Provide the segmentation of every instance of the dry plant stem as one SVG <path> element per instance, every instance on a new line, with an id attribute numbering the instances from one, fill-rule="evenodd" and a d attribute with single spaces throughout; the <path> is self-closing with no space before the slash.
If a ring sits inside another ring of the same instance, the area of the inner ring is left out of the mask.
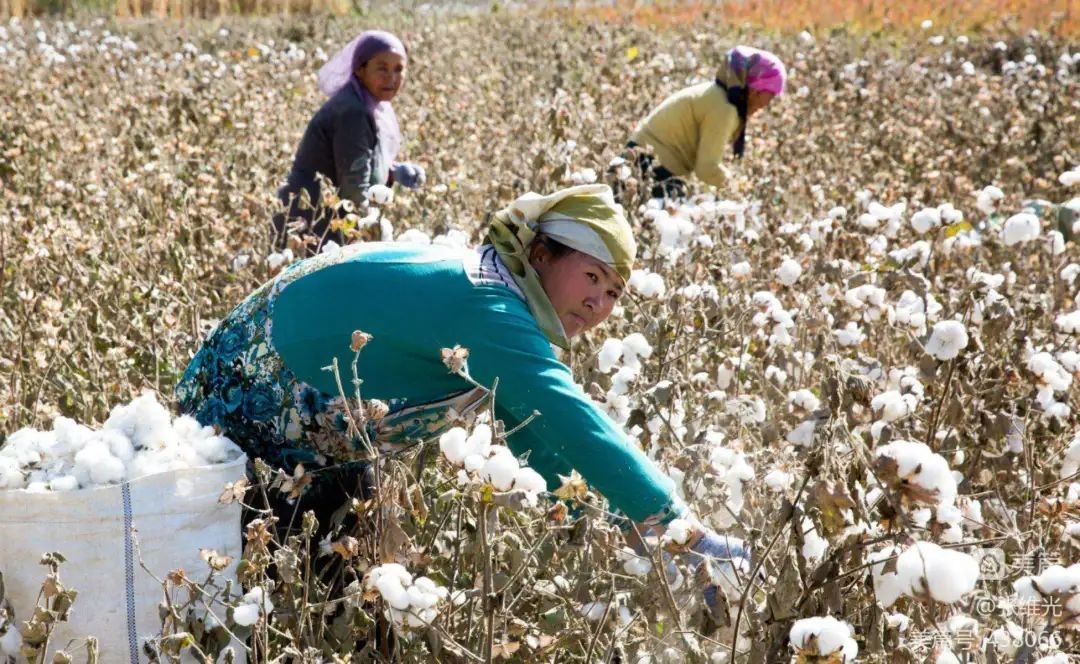
<path id="1" fill-rule="evenodd" d="M 936 451 L 935 439 L 936 431 L 941 409 L 948 397 L 957 361 L 957 357 L 949 360 L 949 367 L 941 396 L 936 403 L 931 418 L 927 433 L 926 445 Z"/>
<path id="2" fill-rule="evenodd" d="M 485 630 L 483 656 L 486 663 L 490 664 L 493 658 L 493 650 L 495 611 L 493 576 L 488 528 L 488 518 L 493 507 L 486 503 L 482 506 L 479 520 L 481 545 L 482 549 L 483 563 L 484 626 Z"/>
<path id="3" fill-rule="evenodd" d="M 601 634 L 611 612 L 612 603 L 615 593 L 614 579 L 609 574 L 609 591 L 605 605 L 605 610 L 592 635 L 586 652 L 585 661 L 591 663 L 593 653 L 598 639 Z"/>
<path id="4" fill-rule="evenodd" d="M 655 547 L 649 553 L 652 564 L 652 570 L 663 592 L 663 596 L 678 630 L 684 629 L 681 615 L 665 573 L 660 547 Z M 636 522 L 630 521 L 631 528 L 638 541 L 644 545 L 645 540 Z"/>
<path id="5" fill-rule="evenodd" d="M 805 475 L 798 491 L 791 505 L 790 513 L 773 536 L 765 550 L 752 569 L 748 576 L 750 580 L 756 579 L 758 573 L 776 543 L 791 523 L 794 516 L 795 510 L 810 479 L 809 474 Z M 733 632 L 732 641 L 729 651 L 733 653 L 737 652 L 739 629 L 746 602 L 753 585 L 751 581 L 746 584 L 741 594 L 735 621 L 732 628 Z"/>

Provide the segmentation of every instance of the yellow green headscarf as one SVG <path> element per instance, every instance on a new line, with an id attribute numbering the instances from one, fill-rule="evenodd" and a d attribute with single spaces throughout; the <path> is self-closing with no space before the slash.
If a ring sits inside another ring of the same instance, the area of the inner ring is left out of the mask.
<path id="1" fill-rule="evenodd" d="M 594 257 L 608 265 L 626 281 L 630 276 L 636 252 L 636 243 L 621 206 L 615 203 L 611 189 L 605 185 L 583 185 L 561 190 L 545 196 L 532 192 L 526 193 L 509 206 L 494 214 L 488 233 L 488 239 L 525 295 L 533 315 L 549 340 L 560 348 L 569 349 L 570 342 L 536 272 L 529 263 L 529 248 L 537 234 L 543 234 L 571 248 Z"/>

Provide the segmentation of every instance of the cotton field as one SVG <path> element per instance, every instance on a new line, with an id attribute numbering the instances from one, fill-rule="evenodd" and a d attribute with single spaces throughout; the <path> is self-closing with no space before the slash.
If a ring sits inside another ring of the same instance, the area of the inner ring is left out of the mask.
<path id="1" fill-rule="evenodd" d="M 648 557 L 630 549 L 602 499 L 576 474 L 550 495 L 539 475 L 507 449 L 501 424 L 484 417 L 379 465 L 380 494 L 341 506 L 358 523 L 321 539 L 302 514 L 306 537 L 279 542 L 268 519 L 248 523 L 236 597 L 213 619 L 181 605 L 165 611 L 156 655 L 165 662 L 195 653 L 211 662 L 238 635 L 250 662 L 299 657 L 306 661 L 933 662 L 1070 662 L 1080 650 L 1080 49 L 1077 35 L 992 24 L 969 30 L 939 24 L 886 36 L 819 28 L 788 34 L 723 24 L 591 23 L 518 9 L 452 11 L 420 8 L 356 17 L 251 18 L 175 23 L 26 19 L 0 22 L 0 480 L 0 489 L 62 493 L 235 458 L 233 443 L 176 414 L 172 388 L 206 333 L 242 298 L 301 255 L 271 245 L 270 220 L 299 135 L 321 101 L 314 74 L 333 51 L 364 27 L 385 27 L 402 35 L 411 49 L 409 78 L 395 104 L 402 126 L 404 156 L 428 170 L 424 188 L 373 191 L 367 207 L 350 211 L 355 242 L 381 240 L 465 247 L 480 243 L 486 216 L 523 193 L 597 181 L 615 185 L 639 240 L 638 262 L 614 315 L 565 354 L 579 384 L 667 474 L 704 523 L 751 550 L 753 556 L 689 568 L 676 554 L 686 542 L 678 523 L 661 538 L 644 531 Z M 788 62 L 790 92 L 750 121 L 745 158 L 729 161 L 730 183 L 719 190 L 692 179 L 686 199 L 653 200 L 623 159 L 623 146 L 637 121 L 668 93 L 712 77 L 719 54 L 737 41 L 770 48 Z M 255 467 L 255 481 L 222 488 L 223 498 L 251 504 L 304 491 L 310 469 Z M 161 580 L 169 588 L 193 588 L 229 565 L 208 553 L 207 567 Z M 0 656 L 19 650 L 15 620 L 0 608 Z M 716 609 L 702 602 L 702 586 L 716 589 Z M 327 574 L 312 574 L 315 560 L 334 561 Z"/>

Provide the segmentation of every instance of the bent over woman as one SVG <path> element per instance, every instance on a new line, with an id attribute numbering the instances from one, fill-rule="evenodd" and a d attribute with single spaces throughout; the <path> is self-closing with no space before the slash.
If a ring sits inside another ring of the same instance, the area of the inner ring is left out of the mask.
<path id="1" fill-rule="evenodd" d="M 334 363 L 347 368 L 354 357 L 348 341 L 356 329 L 373 335 L 358 358 L 365 397 L 389 403 L 389 412 L 369 434 L 384 453 L 437 435 L 453 425 L 453 418 L 486 404 L 488 388 L 498 381 L 495 413 L 511 431 L 538 409 L 541 415 L 507 438 L 509 447 L 545 477 L 551 490 L 561 485 L 557 475 L 576 470 L 614 506 L 635 522 L 660 530 L 675 517 L 691 518 L 669 479 L 574 382 L 569 368 L 557 359 L 551 346 L 569 347 L 569 340 L 608 318 L 630 274 L 637 247 L 628 223 L 607 186 L 586 184 L 545 196 L 529 193 L 492 217 L 487 244 L 475 249 L 367 243 L 297 262 L 249 296 L 221 322 L 192 360 L 176 390 L 182 407 L 204 424 L 217 425 L 250 455 L 286 469 L 301 461 L 313 467 L 361 458 L 361 442 L 349 438 L 334 377 L 322 368 Z M 696 522 L 692 550 L 706 555 L 731 556 L 724 539 Z M 438 350 L 457 345 L 469 349 L 468 371 L 475 384 L 447 371 Z M 354 465 L 353 489 L 364 463 Z"/>
<path id="2" fill-rule="evenodd" d="M 343 244 L 343 233 L 330 227 L 334 211 L 321 207 L 321 188 L 316 175 L 321 174 L 336 188 L 340 198 L 352 201 L 357 207 L 365 203 L 367 190 L 373 185 L 397 183 L 412 189 L 424 183 L 425 173 L 419 165 L 395 162 L 402 140 L 396 115 L 391 102 L 403 86 L 407 64 L 406 48 L 395 35 L 381 31 L 368 31 L 361 34 L 332 58 L 319 72 L 319 87 L 329 98 L 310 121 L 300 142 L 286 184 L 278 191 L 278 198 L 289 210 L 273 219 L 280 243 L 284 244 L 284 235 L 289 222 L 301 222 L 299 232 L 309 234 L 317 240 L 314 250 L 328 239 Z"/>
<path id="3" fill-rule="evenodd" d="M 686 195 L 686 186 L 681 177 L 694 172 L 705 183 L 718 187 L 724 185 L 727 175 L 723 162 L 729 145 L 736 157 L 741 157 L 745 149 L 746 126 L 749 118 L 770 103 L 774 97 L 783 94 L 786 76 L 785 67 L 777 56 L 769 52 L 745 46 L 737 46 L 726 52 L 714 80 L 685 88 L 668 97 L 641 122 L 633 133 L 628 145 L 635 153 L 638 166 L 656 182 L 653 197 Z M 639 146 L 651 148 L 653 154 L 638 150 Z"/>

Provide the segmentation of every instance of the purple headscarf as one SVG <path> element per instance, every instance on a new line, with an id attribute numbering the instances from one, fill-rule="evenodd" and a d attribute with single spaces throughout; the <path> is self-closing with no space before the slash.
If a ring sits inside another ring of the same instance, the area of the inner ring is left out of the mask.
<path id="1" fill-rule="evenodd" d="M 354 75 L 355 70 L 380 53 L 391 52 L 407 59 L 407 53 L 403 44 L 395 35 L 384 31 L 373 30 L 363 32 L 331 58 L 318 72 L 318 84 L 321 91 L 328 96 L 333 96 L 345 86 L 350 84 L 373 117 L 378 135 L 380 148 L 386 164 L 391 167 L 403 141 L 396 115 L 390 102 L 379 102 Z"/>
<path id="2" fill-rule="evenodd" d="M 739 45 L 729 50 L 718 71 L 717 78 L 725 83 L 727 87 L 742 87 L 774 94 L 778 96 L 783 94 L 786 78 L 786 69 L 782 61 L 773 53 L 751 47 Z"/>

